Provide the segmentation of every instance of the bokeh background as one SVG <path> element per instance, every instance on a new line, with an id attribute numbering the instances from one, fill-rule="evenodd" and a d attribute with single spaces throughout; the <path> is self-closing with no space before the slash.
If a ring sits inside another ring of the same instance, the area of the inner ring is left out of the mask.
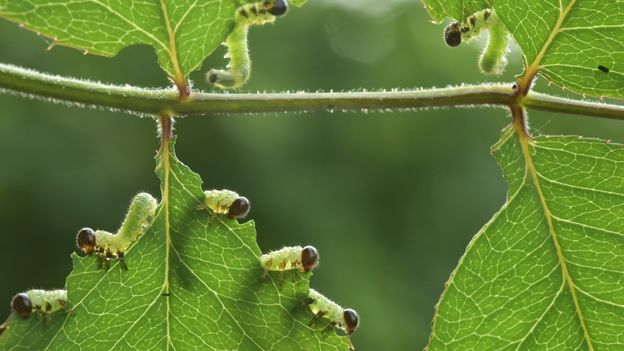
<path id="1" fill-rule="evenodd" d="M 352 338 L 358 350 L 421 350 L 427 342 L 435 303 L 469 240 L 505 201 L 506 187 L 489 149 L 511 119 L 503 109 L 460 109 L 402 112 L 275 114 L 196 117 L 178 121 L 176 128 L 179 137 L 178 156 L 203 177 L 206 187 L 234 189 L 252 200 L 260 247 L 265 251 L 293 244 L 313 244 L 321 251 L 322 263 L 312 279 L 312 286 L 343 305 L 355 308 L 361 314 L 362 326 Z M 153 159 L 158 143 L 154 121 L 105 110 L 80 109 L 0 94 L 0 307 L 0 320 L 8 316 L 11 295 L 29 288 L 61 288 L 71 268 L 70 254 L 74 249 L 73 235 L 83 226 L 116 229 L 132 196 L 141 190 L 159 194 Z M 454 49 L 446 47 L 442 38 L 443 26 L 432 24 L 420 1 L 313 0 L 302 9 L 294 9 L 274 26 L 253 28 L 249 37 L 255 73 L 244 91 L 387 89 L 441 86 L 492 81 L 478 72 L 477 59 L 483 40 Z M 142 46 L 127 48 L 114 58 L 86 56 L 77 51 L 58 47 L 46 52 L 49 41 L 0 19 L 0 61 L 48 72 L 111 83 L 158 87 L 168 86 L 151 48 Z M 533 133 L 579 134 L 624 142 L 621 123 L 593 118 L 531 112 Z M 208 68 L 225 66 L 224 49 L 220 47 L 192 77 L 195 89 L 210 90 L 202 77 Z M 514 48 L 506 74 L 493 80 L 510 82 L 522 71 L 521 54 Z M 561 93 L 541 80 L 536 89 Z"/>

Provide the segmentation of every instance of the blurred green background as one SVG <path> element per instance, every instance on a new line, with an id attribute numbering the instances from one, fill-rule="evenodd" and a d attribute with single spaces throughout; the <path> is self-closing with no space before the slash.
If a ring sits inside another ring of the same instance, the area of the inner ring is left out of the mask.
<path id="1" fill-rule="evenodd" d="M 362 325 L 352 339 L 358 350 L 419 350 L 426 344 L 435 303 L 469 240 L 504 202 L 506 187 L 489 149 L 510 117 L 503 109 L 472 109 L 468 110 L 433 110 L 416 112 L 273 114 L 199 117 L 177 121 L 178 156 L 204 178 L 206 188 L 230 188 L 252 199 L 252 218 L 256 221 L 259 245 L 265 251 L 287 245 L 314 244 L 323 258 L 311 285 L 344 306 L 354 307 L 361 315 Z M 0 302 L 5 303 L 0 319 L 8 315 L 11 295 L 29 288 L 61 288 L 71 268 L 70 254 L 74 249 L 73 235 L 83 226 L 114 230 L 119 224 L 131 197 L 140 190 L 159 194 L 153 159 L 158 143 L 154 121 L 105 110 L 80 109 L 0 94 Z M 420 1 L 331 1 L 313 0 L 302 9 L 294 9 L 272 27 L 253 28 L 249 38 L 255 73 L 244 91 L 333 90 L 429 87 L 493 81 L 478 72 L 477 57 L 483 41 L 450 50 L 442 41 L 443 26 L 432 24 Z M 120 84 L 160 87 L 168 85 L 150 47 L 130 47 L 114 58 L 86 56 L 77 51 L 58 47 L 46 52 L 48 41 L 11 23 L 0 20 L 0 61 L 56 74 Z M 533 133 L 580 134 L 622 141 L 621 123 L 592 118 L 532 112 Z M 202 76 L 208 68 L 225 66 L 221 46 L 192 77 L 196 89 L 209 90 Z M 522 69 L 520 53 L 514 48 L 506 75 L 495 80 L 511 82 Z M 536 89 L 556 92 L 541 80 Z"/>

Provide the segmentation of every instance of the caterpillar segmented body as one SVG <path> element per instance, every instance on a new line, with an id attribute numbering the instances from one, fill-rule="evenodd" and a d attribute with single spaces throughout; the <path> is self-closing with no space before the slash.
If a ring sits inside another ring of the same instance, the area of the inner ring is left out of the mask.
<path id="1" fill-rule="evenodd" d="M 445 41 L 448 46 L 454 47 L 458 46 L 463 42 L 468 42 L 475 38 L 484 30 L 488 30 L 489 34 L 488 43 L 482 53 L 480 58 L 479 65 L 482 72 L 488 74 L 494 74 L 498 75 L 502 73 L 507 63 L 506 57 L 509 40 L 508 32 L 506 28 L 492 9 L 485 9 L 474 14 L 468 17 L 461 22 L 455 21 L 449 24 L 445 30 Z"/>
<path id="2" fill-rule="evenodd" d="M 67 302 L 67 294 L 66 290 L 48 290 L 32 289 L 14 296 L 11 303 L 12 309 L 16 314 L 25 319 L 30 317 L 33 312 L 39 312 L 43 314 L 48 318 L 50 314 L 54 313 L 61 310 L 69 310 Z"/>
<path id="3" fill-rule="evenodd" d="M 127 214 L 120 228 L 116 234 L 101 230 L 94 230 L 90 228 L 84 228 L 79 231 L 76 237 L 76 242 L 77 246 L 84 254 L 89 255 L 95 253 L 99 256 L 100 263 L 104 263 L 106 269 L 108 269 L 110 260 L 118 259 L 123 269 L 128 269 L 125 264 L 124 255 L 129 246 L 137 240 L 147 229 L 151 225 L 157 206 L 157 200 L 147 193 L 139 193 L 133 199 L 131 203 Z"/>
<path id="4" fill-rule="evenodd" d="M 286 0 L 267 0 L 259 2 L 242 5 L 236 10 L 234 19 L 235 23 L 234 28 L 227 38 L 224 44 L 227 49 L 226 58 L 229 58 L 230 62 L 225 70 L 211 69 L 206 76 L 208 82 L 222 89 L 231 89 L 240 87 L 247 82 L 251 73 L 251 63 L 249 55 L 247 39 L 249 27 L 255 25 L 262 25 L 274 22 L 276 17 L 282 16 L 287 12 L 288 6 Z"/>
<path id="5" fill-rule="evenodd" d="M 294 246 L 292 247 L 285 247 L 279 250 L 273 251 L 262 255 L 260 259 L 263 267 L 269 271 L 283 271 L 297 269 L 302 272 L 309 272 L 318 266 L 319 260 L 319 252 L 312 246 L 307 246 L 303 247 L 299 246 Z"/>
<path id="6" fill-rule="evenodd" d="M 249 214 L 251 205 L 248 199 L 232 191 L 223 189 L 225 190 L 210 190 L 204 192 L 205 198 L 204 203 L 213 213 L 220 214 L 226 214 L 229 218 L 243 219 Z"/>
<path id="7" fill-rule="evenodd" d="M 309 292 L 308 304 L 312 312 L 317 316 L 329 319 L 333 325 L 345 331 L 346 335 L 351 335 L 359 327 L 359 316 L 355 310 L 348 308 L 345 309 L 340 306 L 315 290 L 310 287 Z"/>

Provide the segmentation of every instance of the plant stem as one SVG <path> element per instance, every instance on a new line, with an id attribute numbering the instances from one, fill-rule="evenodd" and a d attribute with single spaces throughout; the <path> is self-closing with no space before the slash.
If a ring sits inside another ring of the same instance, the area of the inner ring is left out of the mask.
<path id="1" fill-rule="evenodd" d="M 219 113 L 248 113 L 298 111 L 337 111 L 392 110 L 435 108 L 492 106 L 510 106 L 517 103 L 525 107 L 540 110 L 618 119 L 624 119 L 624 106 L 579 101 L 530 92 L 526 97 L 518 101 L 513 95 L 511 85 L 491 84 L 405 91 L 317 93 L 277 93 L 233 94 L 193 92 L 189 98 L 181 100 L 179 92 L 175 89 L 147 89 L 134 87 L 107 85 L 99 83 L 44 74 L 35 71 L 0 63 L 0 89 L 33 98 L 44 98 L 63 103 L 75 103 L 124 110 L 132 113 L 156 115 L 205 115 Z"/>
<path id="2" fill-rule="evenodd" d="M 530 108 L 543 111 L 583 115 L 607 118 L 624 120 L 624 105 L 616 105 L 569 99 L 563 98 L 535 92 L 531 92 L 521 101 L 521 105 L 526 108 Z"/>

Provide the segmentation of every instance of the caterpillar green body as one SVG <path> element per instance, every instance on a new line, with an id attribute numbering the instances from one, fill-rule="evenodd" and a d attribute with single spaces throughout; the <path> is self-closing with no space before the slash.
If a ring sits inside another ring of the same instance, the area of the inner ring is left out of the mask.
<path id="1" fill-rule="evenodd" d="M 276 17 L 283 16 L 287 11 L 288 5 L 286 0 L 269 0 L 242 5 L 236 10 L 235 17 L 235 24 L 234 28 L 227 38 L 224 44 L 228 50 L 226 56 L 230 61 L 225 70 L 211 69 L 206 75 L 208 82 L 222 89 L 230 89 L 237 88 L 245 84 L 249 79 L 251 72 L 251 63 L 249 55 L 247 39 L 249 27 L 255 25 L 262 25 L 274 22 Z"/>
<path id="2" fill-rule="evenodd" d="M 498 75 L 502 74 L 507 63 L 506 59 L 509 41 L 509 36 L 506 28 L 492 9 L 488 9 L 477 12 L 460 22 L 456 21 L 449 24 L 445 30 L 445 40 L 447 44 L 452 47 L 458 46 L 463 42 L 468 42 L 475 38 L 484 30 L 488 30 L 489 34 L 488 42 L 480 57 L 479 66 L 482 72 L 486 74 L 493 74 Z"/>
<path id="3" fill-rule="evenodd" d="M 225 190 L 209 190 L 204 192 L 205 197 L 204 201 L 204 205 L 216 214 L 226 214 L 228 217 L 240 219 L 245 218 L 249 213 L 251 204 L 247 198 L 239 195 L 235 191 Z"/>
<path id="4" fill-rule="evenodd" d="M 327 319 L 331 321 L 331 324 L 345 331 L 346 335 L 350 335 L 359 327 L 359 317 L 356 311 L 350 308 L 345 309 L 340 306 L 315 290 L 310 287 L 309 292 L 308 304 L 312 312 L 316 315 Z"/>
<path id="5" fill-rule="evenodd" d="M 157 200 L 147 193 L 139 193 L 133 199 L 131 203 L 127 214 L 120 228 L 115 234 L 102 230 L 94 230 L 90 228 L 84 228 L 79 231 L 76 238 L 76 242 L 79 249 L 84 253 L 88 255 L 97 253 L 101 263 L 105 264 L 107 270 L 111 259 L 118 259 L 123 268 L 127 269 L 125 264 L 124 255 L 129 246 L 137 240 L 147 229 L 152 223 L 157 206 Z"/>
<path id="6" fill-rule="evenodd" d="M 310 246 L 303 247 L 299 246 L 295 246 L 291 247 L 285 247 L 279 250 L 273 251 L 270 252 L 261 256 L 261 262 L 266 271 L 283 271 L 297 269 L 303 272 L 308 272 L 317 267 L 319 260 L 319 256 L 318 252 L 314 247 Z"/>
<path id="7" fill-rule="evenodd" d="M 48 290 L 32 289 L 14 296 L 11 303 L 12 309 L 16 314 L 23 318 L 29 318 L 33 312 L 37 312 L 41 313 L 49 319 L 51 314 L 62 310 L 69 311 L 69 307 L 67 301 L 67 290 Z"/>

